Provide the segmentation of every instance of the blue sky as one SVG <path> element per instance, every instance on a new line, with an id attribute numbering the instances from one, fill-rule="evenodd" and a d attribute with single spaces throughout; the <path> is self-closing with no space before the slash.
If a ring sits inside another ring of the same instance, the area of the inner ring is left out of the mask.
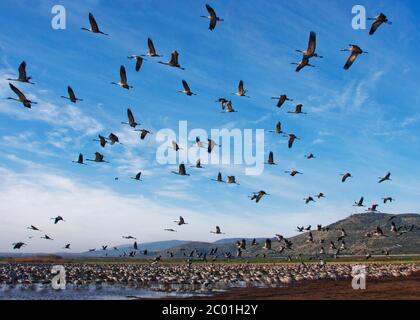
<path id="1" fill-rule="evenodd" d="M 66 8 L 67 30 L 51 29 L 51 9 L 55 1 L 6 1 L 0 3 L 0 88 L 0 96 L 11 96 L 6 78 L 16 75 L 18 66 L 24 59 L 36 85 L 16 84 L 27 96 L 40 103 L 29 110 L 14 102 L 1 99 L 0 107 L 0 251 L 10 251 L 12 242 L 23 241 L 30 244 L 23 250 L 55 252 L 70 242 L 75 252 L 104 244 L 116 245 L 122 243 L 121 235 L 133 234 L 142 242 L 170 239 L 217 240 L 209 231 L 219 224 L 228 237 L 270 236 L 276 233 L 292 236 L 297 225 L 327 224 L 356 212 L 351 204 L 363 195 L 367 204 L 379 203 L 384 196 L 395 197 L 395 203 L 380 206 L 380 211 L 396 213 L 419 212 L 420 184 L 416 175 L 419 171 L 419 111 L 418 56 L 420 37 L 416 14 L 420 5 L 413 1 L 252 1 L 209 1 L 211 5 L 224 20 L 211 33 L 207 21 L 199 17 L 206 14 L 205 1 L 60 1 Z M 278 166 L 267 168 L 261 176 L 246 176 L 242 166 L 208 166 L 202 172 L 188 167 L 191 177 L 179 177 L 169 173 L 176 167 L 159 165 L 155 158 L 157 143 L 153 134 L 144 141 L 119 122 L 125 121 L 127 106 L 132 109 L 138 121 L 153 132 L 166 128 L 177 130 L 179 120 L 188 120 L 188 128 L 228 128 L 273 130 L 275 123 L 281 121 L 286 132 L 292 131 L 302 139 L 289 151 L 284 138 L 265 133 L 265 152 L 273 151 Z M 148 36 L 152 38 L 165 62 L 175 48 L 180 54 L 180 63 L 186 70 L 173 69 L 156 63 L 157 59 L 148 59 L 138 74 L 127 55 L 146 53 Z M 384 12 L 394 24 L 381 26 L 374 36 L 368 36 L 368 30 L 353 30 L 351 9 L 354 4 L 365 5 L 368 17 Z M 305 49 L 311 30 L 317 32 L 317 52 L 325 57 L 311 61 L 317 68 L 307 68 L 296 74 L 291 63 L 301 59 L 294 49 Z M 361 55 L 349 71 L 342 70 L 348 53 L 339 51 L 350 43 L 356 43 L 370 54 Z M 96 151 L 102 152 L 111 164 L 78 166 L 71 163 L 81 151 L 88 158 Z M 92 139 L 115 132 L 124 144 L 101 149 Z M 236 175 L 241 186 L 217 185 L 209 181 L 219 172 Z M 127 92 L 109 83 L 118 80 L 120 64 L 126 65 L 129 83 L 135 87 Z M 100 27 L 109 37 L 83 32 L 80 27 L 88 27 L 88 12 L 93 13 Z M 214 100 L 222 96 L 231 98 L 238 113 L 222 114 Z M 83 101 L 72 106 L 59 96 L 66 94 L 68 84 Z M 25 229 L 32 223 L 56 239 L 50 243 Z M 178 229 L 178 233 L 166 233 L 162 229 L 176 226 L 173 222 L 181 214 L 190 224 Z M 278 109 L 270 98 L 284 93 L 295 100 Z M 231 96 L 241 78 L 252 99 Z M 258 204 L 248 200 L 247 195 L 262 189 L 271 194 Z M 189 97 L 179 94 L 182 79 L 186 79 L 197 96 Z M 302 198 L 324 192 L 327 198 L 306 206 Z M 302 102 L 307 115 L 297 116 L 286 113 Z M 392 171 L 393 181 L 378 185 L 377 178 Z M 339 173 L 351 172 L 355 178 L 342 185 Z M 299 169 L 305 175 L 293 178 L 283 172 L 290 169 Z M 54 226 L 50 218 L 60 214 L 68 221 Z M 129 178 L 142 170 L 144 182 L 138 183 Z M 304 155 L 313 152 L 318 158 L 306 161 Z"/>

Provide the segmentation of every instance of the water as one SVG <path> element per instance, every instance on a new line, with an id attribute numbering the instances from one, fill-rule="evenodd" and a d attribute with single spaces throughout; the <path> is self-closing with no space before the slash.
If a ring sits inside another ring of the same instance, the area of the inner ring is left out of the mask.
<path id="1" fill-rule="evenodd" d="M 146 298 L 157 299 L 169 297 L 184 298 L 195 296 L 203 296 L 206 294 L 202 294 L 183 292 L 166 292 L 143 289 L 132 288 L 120 286 L 104 286 L 98 287 L 92 286 L 81 288 L 69 287 L 65 290 L 53 290 L 50 286 L 46 287 L 41 285 L 35 285 L 30 287 L 26 286 L 0 287 L 0 300 L 126 300 L 142 298 Z"/>

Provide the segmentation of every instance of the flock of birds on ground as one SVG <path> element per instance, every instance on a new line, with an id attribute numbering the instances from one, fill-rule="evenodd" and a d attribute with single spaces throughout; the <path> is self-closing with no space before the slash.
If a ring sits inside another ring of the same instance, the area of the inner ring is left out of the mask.
<path id="1" fill-rule="evenodd" d="M 316 32 L 310 31 L 308 46 L 306 50 L 295 50 L 303 55 L 300 61 L 296 63 L 296 73 L 307 67 L 314 67 L 309 60 L 313 58 L 324 58 L 316 52 Z M 162 57 L 157 51 L 151 38 L 147 38 L 148 53 L 139 55 L 134 54 L 127 57 L 135 61 L 135 71 L 139 72 L 146 57 L 151 59 Z M 351 52 L 343 68 L 347 71 L 354 64 L 359 55 L 368 53 L 355 44 L 350 44 L 350 48 L 340 50 Z M 127 122 L 120 122 L 129 126 L 135 131 L 140 132 L 140 139 L 144 140 L 151 132 L 145 128 L 138 129 L 139 124 L 135 119 L 132 110 L 127 108 Z M 10 89 L 15 93 L 16 97 L 8 97 L 7 99 L 18 101 L 25 107 L 29 109 L 38 102 L 29 100 L 21 90 L 9 82 Z M 293 133 L 283 133 L 281 122 L 277 122 L 272 133 L 288 138 L 288 149 L 292 148 L 296 140 L 301 140 Z M 100 145 L 103 149 L 108 144 L 112 145 L 121 143 L 118 136 L 112 132 L 106 137 L 100 134 L 96 140 Z M 34 84 L 26 72 L 26 63 L 22 62 L 19 67 L 19 74 L 17 78 L 6 80 L 29 84 Z M 86 161 L 101 163 L 108 162 L 100 152 L 94 152 L 94 159 L 85 159 L 83 154 L 79 154 L 78 159 L 72 162 L 82 165 L 86 165 Z M 373 35 L 382 24 L 392 24 L 382 12 L 375 19 L 368 34 Z M 218 22 L 223 21 L 207 3 L 208 15 L 202 17 L 210 20 L 209 29 L 214 30 Z M 171 67 L 186 70 L 179 64 L 179 54 L 176 50 L 171 53 L 170 61 L 158 61 L 158 63 Z M 133 87 L 128 83 L 125 66 L 120 66 L 120 80 L 112 84 L 128 90 Z M 232 100 L 223 97 L 216 100 L 221 106 L 222 112 L 230 113 L 237 112 L 232 105 Z M 93 15 L 89 13 L 90 28 L 81 29 L 94 34 L 109 35 L 101 31 Z M 207 148 L 209 155 L 218 144 L 209 138 L 206 145 L 197 137 L 195 146 L 199 148 Z M 68 96 L 60 96 L 72 103 L 84 101 L 77 97 L 72 87 L 68 86 Z M 211 180 L 221 183 L 238 184 L 234 176 L 229 176 L 224 180 L 220 171 L 216 178 Z M 269 195 L 265 190 L 259 190 L 248 197 L 258 204 L 264 197 Z M 239 80 L 238 92 L 232 93 L 237 96 L 249 98 L 243 80 Z M 285 94 L 271 98 L 277 100 L 276 106 L 280 108 L 288 101 L 294 101 Z M 303 200 L 308 204 L 327 197 L 321 192 L 316 195 L 307 196 Z M 178 92 L 191 96 L 195 95 L 186 81 L 182 79 L 182 89 Z M 292 249 L 292 243 L 280 235 L 276 235 L 277 240 L 284 243 L 282 250 Z M 182 176 L 188 176 L 185 164 L 181 163 L 178 170 L 172 173 Z M 236 243 L 238 249 L 237 256 L 241 257 L 241 251 L 246 249 L 246 243 L 244 239 Z M 294 110 L 287 112 L 298 115 L 305 114 L 302 104 L 297 104 Z M 391 233 L 401 235 L 408 230 L 403 231 L 392 222 Z M 297 227 L 299 232 L 309 231 L 308 238 L 309 242 L 313 241 L 310 225 L 309 228 Z M 391 173 L 387 172 L 383 177 L 379 177 L 378 184 L 391 180 Z M 270 151 L 266 165 L 276 165 L 273 152 Z M 379 227 L 367 236 L 384 236 L 383 230 Z M 348 179 L 353 177 L 349 171 L 341 175 L 341 182 L 345 183 Z M 294 177 L 303 173 L 293 169 L 284 172 Z M 271 239 L 266 239 L 263 249 L 271 250 Z M 27 245 L 23 242 L 17 242 L 12 245 L 15 250 Z M 341 250 L 345 245 L 344 239 L 346 235 L 345 231 L 341 230 Z M 364 207 L 364 197 L 355 202 L 354 206 Z M 224 234 L 219 226 L 216 226 L 214 231 L 209 232 L 219 235 Z M 133 249 L 128 255 L 135 256 L 137 251 L 137 242 L 134 242 Z M 60 216 L 52 218 L 55 224 L 66 221 Z M 366 211 L 377 212 L 378 204 L 373 204 Z M 182 216 L 175 223 L 179 226 L 187 224 Z M 173 140 L 172 145 L 173 150 L 177 152 L 180 148 L 177 142 Z M 130 179 L 141 181 L 141 171 Z M 391 197 L 382 198 L 384 204 L 395 200 Z M 305 156 L 309 160 L 317 158 L 312 153 Z M 41 232 L 38 227 L 31 225 L 28 229 Z M 195 168 L 203 168 L 198 158 Z M 124 236 L 122 238 L 136 240 L 134 236 Z M 42 238 L 48 240 L 54 240 L 46 234 Z M 166 228 L 165 231 L 176 232 L 174 228 Z M 63 249 L 70 249 L 71 244 L 66 244 Z M 233 254 L 224 254 L 228 259 Z M 251 246 L 257 245 L 255 238 Z M 104 245 L 102 249 L 107 250 L 108 246 Z M 337 249 L 332 242 L 331 247 Z M 147 255 L 147 249 L 142 253 Z M 325 250 L 322 246 L 321 253 Z M 318 230 L 323 229 L 319 225 Z M 88 251 L 95 251 L 95 248 Z M 128 254 L 124 252 L 124 256 Z"/>

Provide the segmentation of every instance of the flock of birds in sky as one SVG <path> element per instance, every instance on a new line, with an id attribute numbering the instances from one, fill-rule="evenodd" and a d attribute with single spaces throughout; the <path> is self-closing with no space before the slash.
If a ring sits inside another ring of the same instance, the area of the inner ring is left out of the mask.
<path id="1" fill-rule="evenodd" d="M 312 58 L 324 58 L 316 52 L 316 33 L 311 30 L 307 50 L 295 50 L 302 54 L 300 62 L 292 63 L 296 65 L 296 73 L 301 71 L 306 67 L 314 67 L 310 62 Z M 148 53 L 139 55 L 134 54 L 127 57 L 135 61 L 135 71 L 139 72 L 146 57 L 151 59 L 163 57 L 157 51 L 151 38 L 147 38 Z M 340 50 L 350 52 L 343 69 L 348 70 L 355 62 L 359 55 L 368 53 L 355 44 L 350 44 L 349 48 Z M 13 84 L 9 82 L 10 89 L 15 93 L 16 97 L 8 97 L 7 99 L 18 101 L 25 107 L 29 109 L 37 103 L 28 99 L 22 91 Z M 140 139 L 144 140 L 151 132 L 145 128 L 137 129 L 139 125 L 136 121 L 132 111 L 128 107 L 127 112 L 127 122 L 120 122 L 129 126 L 135 131 L 140 132 Z M 288 149 L 292 148 L 296 140 L 301 140 L 293 133 L 283 133 L 281 122 L 277 122 L 272 133 L 288 138 Z M 212 32 L 218 23 L 223 21 L 208 4 L 205 5 L 209 15 L 200 16 L 209 20 L 209 28 Z M 369 19 L 374 21 L 368 34 L 373 35 L 382 24 L 392 24 L 382 12 L 378 16 Z M 34 84 L 26 72 L 26 63 L 22 62 L 19 67 L 19 74 L 17 78 L 6 80 L 28 84 Z M 118 136 L 111 132 L 107 137 L 100 135 L 95 139 L 103 148 L 108 144 L 112 145 L 120 143 Z M 85 161 L 100 163 L 107 162 L 101 152 L 95 152 L 93 159 L 84 159 L 83 154 L 79 154 L 78 159 L 72 162 L 82 165 L 86 165 Z M 118 82 L 110 82 L 112 84 L 128 90 L 133 87 L 128 83 L 125 66 L 120 66 L 120 78 Z M 171 67 L 186 70 L 179 64 L 179 54 L 175 49 L 172 53 L 168 62 L 158 60 L 158 63 Z M 82 30 L 95 34 L 108 36 L 108 34 L 101 31 L 93 15 L 89 13 L 90 28 L 82 28 Z M 230 113 L 237 112 L 232 105 L 232 100 L 223 97 L 216 100 L 221 106 L 222 112 Z M 217 144 L 214 140 L 208 139 L 207 146 L 197 136 L 195 145 L 199 148 L 207 148 L 209 155 Z M 72 87 L 68 85 L 67 96 L 60 96 L 74 104 L 83 100 L 77 97 Z M 238 184 L 234 176 L 229 176 L 224 180 L 220 171 L 216 178 L 211 180 L 221 183 Z M 259 190 L 248 197 L 259 204 L 263 197 L 269 195 L 265 190 Z M 294 101 L 285 94 L 271 98 L 277 101 L 276 105 L 279 109 L 288 101 Z M 238 91 L 231 94 L 241 97 L 250 98 L 241 79 L 238 85 Z M 189 96 L 195 95 L 186 81 L 182 79 L 182 88 L 179 92 Z M 321 192 L 316 195 L 303 198 L 306 204 L 325 198 L 325 194 Z M 297 104 L 294 110 L 287 112 L 298 115 L 305 114 L 302 104 Z M 178 170 L 172 172 L 181 176 L 188 176 L 185 165 L 181 163 Z M 277 239 L 284 242 L 283 250 L 291 248 L 292 243 L 280 235 L 276 235 Z M 276 165 L 273 152 L 270 151 L 266 165 Z M 297 227 L 299 232 L 309 231 L 309 242 L 312 238 L 311 227 Z M 348 179 L 353 177 L 350 171 L 342 174 L 341 182 L 345 183 Z M 379 184 L 391 180 L 389 172 L 378 180 Z M 284 173 L 294 177 L 303 173 L 296 170 L 289 170 Z M 237 242 L 238 252 L 246 247 L 246 243 L 242 240 Z M 12 244 L 14 249 L 19 249 L 27 244 L 23 242 L 17 242 Z M 384 236 L 382 229 L 378 227 L 372 234 L 378 236 Z M 378 204 L 372 204 L 367 211 L 372 212 L 377 212 Z M 52 218 L 55 224 L 66 221 L 60 216 Z M 266 239 L 264 249 L 271 250 L 271 239 Z M 362 198 L 353 205 L 359 207 L 364 207 L 364 198 Z M 182 216 L 175 223 L 179 226 L 187 224 Z M 180 148 L 176 141 L 172 141 L 172 149 L 177 152 Z M 220 227 L 216 226 L 214 231 L 209 232 L 219 235 L 223 233 Z M 401 230 L 392 222 L 391 232 L 397 233 Z M 394 201 L 393 197 L 386 197 L 382 199 L 384 204 Z M 130 179 L 141 181 L 141 171 Z M 305 156 L 309 160 L 317 158 L 312 153 Z M 41 232 L 38 227 L 31 225 L 28 229 Z M 194 167 L 203 168 L 199 159 Z M 137 240 L 130 235 L 122 238 L 130 240 Z M 42 238 L 48 240 L 54 240 L 46 234 Z M 177 232 L 172 228 L 168 228 L 164 231 Z M 341 239 L 345 238 L 346 234 L 343 229 Z M 63 249 L 70 249 L 70 244 L 66 244 Z M 129 256 L 134 256 L 136 251 L 132 251 Z M 137 250 L 137 242 L 135 242 L 133 248 Z M 257 245 L 255 238 L 251 245 Z M 108 246 L 104 245 L 101 249 L 106 250 Z M 146 249 L 143 253 L 148 254 Z M 95 248 L 88 251 L 95 251 Z"/>

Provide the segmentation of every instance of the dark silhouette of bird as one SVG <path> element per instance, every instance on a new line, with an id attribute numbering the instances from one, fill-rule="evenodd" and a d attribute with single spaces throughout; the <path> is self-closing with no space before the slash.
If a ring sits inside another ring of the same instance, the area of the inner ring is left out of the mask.
<path id="1" fill-rule="evenodd" d="M 148 38 L 147 43 L 148 47 L 148 51 L 146 55 L 142 55 L 142 56 L 157 57 L 162 57 L 162 55 L 158 55 L 155 48 L 154 44 L 151 38 Z"/>
<path id="2" fill-rule="evenodd" d="M 341 51 L 349 51 L 350 53 L 350 55 L 347 60 L 344 66 L 344 70 L 348 70 L 356 60 L 359 55 L 365 53 L 367 54 L 368 52 L 362 50 L 359 46 L 353 44 L 349 44 L 350 48 L 346 49 L 342 49 Z"/>
<path id="3" fill-rule="evenodd" d="M 325 198 L 325 197 L 324 193 L 320 192 L 322 193 L 318 193 L 315 197 L 319 198 L 317 199 Z"/>
<path id="4" fill-rule="evenodd" d="M 54 240 L 52 238 L 45 234 L 45 235 L 40 238 L 44 239 L 49 240 Z"/>
<path id="5" fill-rule="evenodd" d="M 278 134 L 284 134 L 283 130 L 282 132 L 282 127 L 281 122 L 277 122 L 275 128 L 275 129 L 273 132 L 272 130 L 268 132 L 272 132 Z"/>
<path id="6" fill-rule="evenodd" d="M 95 152 L 95 159 L 86 159 L 86 161 L 99 162 L 97 163 L 105 162 L 103 163 L 108 163 L 110 162 L 103 160 L 104 156 L 98 152 Z"/>
<path id="7" fill-rule="evenodd" d="M 341 181 L 344 183 L 348 178 L 352 178 L 353 176 L 349 173 L 344 173 L 346 174 L 341 174 L 342 178 Z"/>
<path id="8" fill-rule="evenodd" d="M 132 177 L 130 178 L 138 181 L 143 181 L 139 178 L 141 178 L 141 174 L 143 173 L 139 172 L 134 176 L 136 177 Z"/>
<path id="9" fill-rule="evenodd" d="M 216 12 L 214 10 L 210 5 L 206 4 L 206 8 L 208 12 L 209 15 L 207 16 L 199 16 L 210 20 L 209 26 L 209 30 L 213 31 L 215 28 L 218 21 L 224 21 L 224 20 L 217 16 Z"/>
<path id="10" fill-rule="evenodd" d="M 290 64 L 297 65 L 296 69 L 295 70 L 296 72 L 300 72 L 303 68 L 307 66 L 311 67 L 315 67 L 315 66 L 309 63 L 309 58 L 305 57 L 303 57 L 301 61 L 297 63 L 293 62 Z"/>
<path id="11" fill-rule="evenodd" d="M 273 99 L 278 100 L 276 106 L 279 108 L 281 108 L 286 101 L 293 101 L 293 99 L 288 98 L 286 94 L 283 94 L 277 97 L 271 97 L 271 99 Z"/>
<path id="12" fill-rule="evenodd" d="M 219 172 L 216 179 L 210 179 L 213 181 L 225 183 L 225 180 L 224 182 L 222 178 L 222 174 L 223 173 Z"/>
<path id="13" fill-rule="evenodd" d="M 122 64 L 120 67 L 120 80 L 118 83 L 114 82 L 112 82 L 110 83 L 121 87 L 122 88 L 129 90 L 131 88 L 133 88 L 133 86 L 129 85 L 127 81 L 126 70 L 124 66 Z"/>
<path id="14" fill-rule="evenodd" d="M 182 81 L 183 90 L 181 91 L 177 91 L 180 93 L 184 93 L 188 96 L 196 95 L 196 94 L 192 92 L 188 84 L 185 80 L 182 80 Z"/>
<path id="15" fill-rule="evenodd" d="M 15 79 L 9 78 L 5 80 L 12 81 L 18 81 L 24 83 L 34 84 L 35 83 L 29 81 L 33 78 L 32 77 L 28 77 L 26 71 L 26 62 L 24 61 L 23 60 L 19 66 L 18 71 L 19 73 L 18 78 Z"/>
<path id="16" fill-rule="evenodd" d="M 236 181 L 236 180 L 235 176 L 227 176 L 227 178 L 228 178 L 226 182 L 229 184 L 235 184 L 239 185 Z"/>
<path id="17" fill-rule="evenodd" d="M 188 222 L 187 224 L 182 216 L 180 216 L 178 221 L 173 221 L 176 223 L 180 226 L 183 225 L 188 224 Z"/>
<path id="18" fill-rule="evenodd" d="M 289 175 L 293 177 L 299 174 L 301 175 L 304 174 L 300 172 L 295 170 L 291 170 L 289 171 L 285 171 L 285 173 L 291 174 Z"/>
<path id="19" fill-rule="evenodd" d="M 269 154 L 267 164 L 270 165 L 276 165 L 276 163 L 274 161 L 274 156 L 272 151 L 270 151 Z"/>
<path id="20" fill-rule="evenodd" d="M 23 104 L 23 106 L 29 109 L 32 107 L 32 104 L 37 104 L 37 102 L 32 101 L 26 98 L 26 96 L 16 87 L 13 84 L 9 83 L 9 86 L 14 93 L 15 93 L 18 98 L 8 97 L 5 99 L 17 101 Z"/>
<path id="21" fill-rule="evenodd" d="M 119 137 L 115 134 L 111 132 L 108 136 L 107 140 L 109 141 L 111 145 L 114 145 L 116 143 L 122 144 L 121 143 L 119 140 Z"/>
<path id="22" fill-rule="evenodd" d="M 295 51 L 300 52 L 303 54 L 303 58 L 308 58 L 308 59 L 313 57 L 324 58 L 315 52 L 316 50 L 316 33 L 313 31 L 311 31 L 309 37 L 308 45 L 307 49 L 303 51 L 301 50 L 297 50 Z"/>
<path id="23" fill-rule="evenodd" d="M 267 250 L 271 250 L 272 244 L 271 239 L 267 238 L 265 241 L 263 248 L 263 249 Z"/>
<path id="24" fill-rule="evenodd" d="M 385 197 L 383 198 L 382 199 L 384 204 L 388 203 L 386 202 L 392 202 L 396 200 L 391 197 Z"/>
<path id="25" fill-rule="evenodd" d="M 131 239 L 136 240 L 136 238 L 130 235 L 128 236 L 122 236 L 122 238 L 129 240 Z"/>
<path id="26" fill-rule="evenodd" d="M 210 233 L 219 234 L 224 234 L 226 233 L 222 233 L 220 227 L 218 226 L 216 226 L 216 231 L 210 231 Z"/>
<path id="27" fill-rule="evenodd" d="M 41 230 L 33 225 L 29 226 L 31 227 L 27 227 L 27 229 L 35 231 L 41 231 Z"/>
<path id="28" fill-rule="evenodd" d="M 369 32 L 369 35 L 373 35 L 380 26 L 385 23 L 390 25 L 393 23 L 391 22 L 390 22 L 385 14 L 381 13 L 379 15 L 374 18 L 367 18 L 367 20 L 374 20 Z"/>
<path id="29" fill-rule="evenodd" d="M 153 134 L 153 133 L 145 129 L 137 129 L 134 131 L 138 131 L 141 132 L 140 137 L 141 140 L 144 140 L 146 138 L 147 134 Z"/>
<path id="30" fill-rule="evenodd" d="M 364 197 L 361 197 L 359 201 L 353 203 L 355 204 L 352 206 L 363 207 L 364 207 L 363 203 L 364 201 Z"/>
<path id="31" fill-rule="evenodd" d="M 221 97 L 221 98 L 218 99 L 214 102 L 218 102 L 222 104 L 220 106 L 222 110 L 225 110 L 226 106 L 226 105 L 228 101 L 226 98 Z"/>
<path id="32" fill-rule="evenodd" d="M 222 147 L 216 143 L 216 142 L 211 139 L 207 139 L 208 141 L 208 145 L 207 149 L 208 153 L 211 153 L 215 146 L 217 146 Z"/>
<path id="33" fill-rule="evenodd" d="M 384 177 L 380 177 L 377 179 L 379 179 L 378 183 L 381 183 L 385 181 L 391 181 L 390 177 L 391 175 L 391 174 L 389 171 Z"/>
<path id="34" fill-rule="evenodd" d="M 93 139 L 93 141 L 97 141 L 101 144 L 99 145 L 104 148 L 106 145 L 107 141 L 105 137 L 99 134 L 98 137 L 98 139 Z"/>
<path id="35" fill-rule="evenodd" d="M 132 112 L 129 108 L 127 110 L 128 122 L 120 122 L 123 124 L 128 124 L 130 127 L 134 128 L 138 125 L 140 124 L 136 122 Z"/>
<path id="36" fill-rule="evenodd" d="M 301 104 L 299 104 L 295 106 L 295 110 L 293 111 L 288 111 L 288 113 L 297 114 L 307 114 L 304 112 L 302 112 L 302 109 L 303 105 Z"/>
<path id="37" fill-rule="evenodd" d="M 86 165 L 88 164 L 84 163 L 83 155 L 81 152 L 78 157 L 78 160 L 76 161 L 71 161 L 74 163 Z"/>
<path id="38" fill-rule="evenodd" d="M 61 221 L 65 222 L 66 221 L 62 218 L 64 217 L 58 216 L 50 219 L 53 220 L 54 220 L 54 224 L 56 224 Z"/>
<path id="39" fill-rule="evenodd" d="M 311 152 L 310 154 L 305 156 L 307 159 L 315 159 L 316 158 Z"/>
<path id="40" fill-rule="evenodd" d="M 240 80 L 238 86 L 238 91 L 235 93 L 232 94 L 239 96 L 240 97 L 245 97 L 250 98 L 250 97 L 246 95 L 247 91 L 244 87 L 244 83 L 243 80 Z"/>
<path id="41" fill-rule="evenodd" d="M 372 212 L 377 212 L 377 210 L 378 204 L 372 204 L 372 206 L 365 211 Z"/>
<path id="42" fill-rule="evenodd" d="M 67 99 L 71 101 L 72 103 L 76 103 L 78 101 L 83 101 L 83 99 L 81 99 L 77 98 L 73 90 L 69 85 L 67 89 L 68 93 L 68 96 L 61 96 L 61 98 Z"/>
<path id="43" fill-rule="evenodd" d="M 173 232 L 177 232 L 177 231 L 171 228 L 166 228 L 168 229 L 164 229 L 164 231 Z"/>
<path id="44" fill-rule="evenodd" d="M 201 165 L 201 160 L 199 159 L 197 159 L 196 164 L 194 166 L 190 166 L 192 167 L 201 169 L 205 168 Z"/>
<path id="45" fill-rule="evenodd" d="M 301 140 L 294 134 L 289 134 L 288 137 L 289 137 L 288 140 L 288 147 L 289 149 L 292 148 L 293 145 L 295 140 Z"/>
<path id="46" fill-rule="evenodd" d="M 81 28 L 82 30 L 94 33 L 101 34 L 108 36 L 109 35 L 101 31 L 100 30 L 96 21 L 94 17 L 90 12 L 89 14 L 89 19 L 90 27 L 89 29 L 85 28 Z"/>
<path id="47" fill-rule="evenodd" d="M 65 249 L 72 249 L 70 248 L 71 244 L 67 244 L 62 248 Z"/>
<path id="48" fill-rule="evenodd" d="M 190 175 L 186 173 L 185 165 L 182 162 L 179 166 L 179 168 L 178 172 L 174 171 L 172 171 L 172 173 L 183 176 L 188 176 Z"/>
<path id="49" fill-rule="evenodd" d="M 138 71 L 140 70 L 143 63 L 146 59 L 145 60 L 142 56 L 136 55 L 131 55 L 127 57 L 130 59 L 132 59 L 136 61 L 135 68 L 136 72 L 140 72 Z"/>
<path id="50" fill-rule="evenodd" d="M 312 196 L 308 196 L 308 197 L 303 199 L 307 205 L 309 202 L 316 202 Z"/>
<path id="51" fill-rule="evenodd" d="M 263 197 L 263 196 L 268 195 L 270 195 L 265 192 L 266 191 L 260 190 L 262 191 L 255 192 L 250 196 L 249 197 L 251 200 L 252 202 L 254 199 L 257 204 Z"/>
<path id="52" fill-rule="evenodd" d="M 27 244 L 23 242 L 16 242 L 18 243 L 13 243 L 12 245 L 14 250 L 15 249 L 20 249 L 24 246 L 27 246 Z"/>
<path id="53" fill-rule="evenodd" d="M 158 63 L 181 69 L 181 70 L 185 70 L 185 68 L 181 67 L 179 63 L 179 54 L 176 50 L 171 53 L 171 57 L 169 61 L 168 62 L 158 61 Z"/>

